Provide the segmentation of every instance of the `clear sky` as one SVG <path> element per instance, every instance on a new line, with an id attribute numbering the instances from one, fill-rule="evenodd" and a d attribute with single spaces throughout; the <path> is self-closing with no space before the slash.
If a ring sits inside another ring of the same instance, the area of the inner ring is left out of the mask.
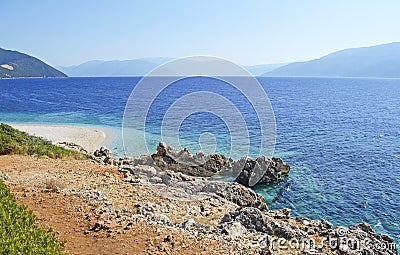
<path id="1" fill-rule="evenodd" d="M 145 57 L 180 57 L 194 55 L 211 55 L 226 58 L 240 64 L 278 63 L 313 59 L 341 49 L 400 41 L 400 0 L 334 0 L 330 1 L 316 0 L 232 1 L 234 0 L 163 1 L 145 0 L 141 1 L 81 0 L 0 0 L 0 16 L 1 20 L 0 47 L 24 52 L 37 57 L 52 65 L 71 65 L 97 59 L 105 60 L 130 59 Z"/>

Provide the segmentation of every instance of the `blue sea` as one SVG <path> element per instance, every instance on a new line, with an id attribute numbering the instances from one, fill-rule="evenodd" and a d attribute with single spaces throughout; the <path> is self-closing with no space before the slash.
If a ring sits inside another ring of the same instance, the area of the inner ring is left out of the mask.
<path id="1" fill-rule="evenodd" d="M 280 209 L 286 207 L 292 209 L 292 214 L 316 219 L 325 218 L 334 224 L 347 226 L 363 221 L 370 223 L 377 232 L 389 234 L 400 242 L 400 79 L 280 78 L 257 78 L 270 99 L 276 121 L 276 143 L 274 156 L 280 157 L 291 166 L 291 172 L 284 180 L 271 186 L 255 186 L 255 190 L 266 198 L 270 209 Z M 85 125 L 103 129 L 107 135 L 106 145 L 119 155 L 123 154 L 121 130 L 125 106 L 133 88 L 140 81 L 139 77 L 104 78 L 14 79 L 0 79 L 0 122 L 11 123 L 27 123 L 61 125 Z M 232 101 L 239 110 L 244 113 L 251 140 L 250 154 L 257 152 L 261 144 L 257 120 L 245 97 L 222 83 L 203 78 L 193 78 L 164 90 L 149 110 L 151 116 L 147 119 L 150 149 L 154 151 L 161 136 L 159 126 L 166 111 L 178 99 L 186 94 L 200 90 L 220 94 Z M 230 129 L 224 120 L 208 113 L 198 113 L 184 119 L 179 130 L 181 142 L 192 151 L 199 150 L 199 136 L 205 132 L 218 143 L 215 152 L 227 154 L 230 140 L 226 135 Z M 213 101 L 204 103 L 213 106 Z"/>

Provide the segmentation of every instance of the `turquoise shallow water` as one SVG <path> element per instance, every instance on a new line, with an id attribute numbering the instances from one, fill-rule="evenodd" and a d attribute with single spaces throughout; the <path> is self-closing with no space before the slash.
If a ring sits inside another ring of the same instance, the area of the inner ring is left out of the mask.
<path id="1" fill-rule="evenodd" d="M 259 78 L 259 80 L 269 97 L 275 113 L 277 132 L 277 140 L 275 156 L 281 157 L 293 167 L 290 173 L 283 181 L 271 186 L 256 186 L 255 190 L 264 195 L 271 209 L 292 208 L 292 214 L 313 218 L 325 218 L 335 224 L 347 226 L 362 221 L 367 221 L 379 232 L 387 233 L 400 240 L 399 212 L 400 192 L 400 80 L 382 79 Z M 121 136 L 122 117 L 127 99 L 139 78 L 68 78 L 66 79 L 20 79 L 0 80 L 0 121 L 11 123 L 27 123 L 83 125 L 94 126 L 103 129 L 108 135 L 107 146 L 123 155 Z M 254 113 L 242 95 L 223 85 L 209 80 L 196 79 L 191 81 L 187 79 L 184 87 L 174 86 L 167 90 L 163 91 L 150 110 L 151 115 L 148 120 L 149 147 L 155 149 L 157 141 L 161 138 L 159 126 L 165 112 L 174 101 L 186 94 L 201 89 L 221 94 L 233 101 L 244 114 L 251 136 L 252 154 L 259 146 L 259 131 Z M 193 151 L 200 149 L 198 141 L 203 132 L 213 133 L 218 143 L 216 151 L 220 153 L 227 153 L 229 149 L 229 129 L 221 119 L 209 114 L 196 114 L 184 120 L 180 129 L 181 143 Z"/>

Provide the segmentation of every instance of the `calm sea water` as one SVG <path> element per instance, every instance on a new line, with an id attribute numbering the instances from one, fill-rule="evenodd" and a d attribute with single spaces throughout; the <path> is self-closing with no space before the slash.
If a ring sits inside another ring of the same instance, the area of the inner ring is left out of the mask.
<path id="1" fill-rule="evenodd" d="M 291 165 L 292 170 L 286 179 L 270 187 L 258 186 L 254 189 L 265 196 L 271 209 L 292 208 L 292 215 L 299 215 L 316 219 L 324 218 L 335 224 L 347 226 L 362 221 L 370 223 L 376 231 L 389 234 L 400 241 L 400 206 L 400 80 L 384 79 L 272 78 L 258 78 L 268 95 L 275 113 L 277 128 L 277 141 L 275 154 Z M 64 124 L 96 126 L 105 129 L 111 138 L 107 141 L 114 150 L 120 153 L 122 147 L 120 131 L 125 105 L 131 91 L 140 78 L 68 78 L 64 79 L 0 79 L 0 122 L 19 123 Z M 176 100 L 186 94 L 200 89 L 222 94 L 227 98 L 236 102 L 235 104 L 245 116 L 245 120 L 252 138 L 251 145 L 253 149 L 259 147 L 258 132 L 256 120 L 253 110 L 243 96 L 223 84 L 202 78 L 185 81 L 185 86 L 172 86 L 161 94 L 150 110 L 152 114 L 148 121 L 148 132 L 153 134 L 151 140 L 155 147 L 160 131 L 158 127 L 166 110 Z M 230 130 L 224 121 L 210 114 L 192 115 L 184 121 L 180 130 L 183 143 L 193 151 L 200 149 L 197 142 L 202 132 L 214 133 L 218 143 L 217 152 L 224 153 L 230 137 L 223 136 Z"/>

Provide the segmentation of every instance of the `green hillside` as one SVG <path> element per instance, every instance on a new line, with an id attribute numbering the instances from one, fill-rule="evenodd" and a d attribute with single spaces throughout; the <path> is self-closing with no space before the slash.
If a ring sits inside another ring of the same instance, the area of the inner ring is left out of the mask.
<path id="1" fill-rule="evenodd" d="M 65 74 L 54 68 L 50 66 L 38 59 L 29 55 L 15 51 L 7 50 L 0 48 L 0 78 L 30 77 L 67 77 Z"/>

